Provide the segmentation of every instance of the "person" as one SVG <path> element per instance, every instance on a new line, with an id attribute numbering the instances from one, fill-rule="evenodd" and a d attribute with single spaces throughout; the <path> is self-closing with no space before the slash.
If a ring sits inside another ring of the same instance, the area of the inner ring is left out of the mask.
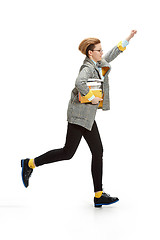
<path id="1" fill-rule="evenodd" d="M 72 158 L 83 136 L 89 147 L 92 155 L 91 170 L 93 181 L 95 195 L 94 198 L 94 206 L 99 207 L 117 202 L 120 200 L 116 197 L 112 197 L 103 191 L 102 184 L 103 162 L 103 147 L 95 118 L 97 109 L 108 110 L 110 109 L 108 76 L 111 70 L 110 62 L 116 58 L 121 53 L 125 50 L 130 40 L 137 32 L 136 30 L 132 30 L 128 37 L 123 41 L 120 42 L 102 57 L 103 56 L 103 52 L 100 39 L 94 38 L 87 38 L 82 41 L 79 46 L 79 50 L 86 56 L 82 65 L 75 83 L 75 86 L 71 93 L 71 97 L 68 105 L 67 116 L 68 125 L 67 128 L 66 141 L 63 148 L 51 150 L 33 159 L 27 158 L 21 160 L 22 176 L 23 183 L 26 188 L 29 186 L 29 180 L 34 168 L 42 165 L 64 160 L 68 160 Z M 100 78 L 103 97 L 98 97 L 94 95 L 94 91 L 89 88 L 87 84 L 89 79 L 95 80 Z M 79 99 L 79 93 L 89 102 L 85 103 L 81 103 Z"/>

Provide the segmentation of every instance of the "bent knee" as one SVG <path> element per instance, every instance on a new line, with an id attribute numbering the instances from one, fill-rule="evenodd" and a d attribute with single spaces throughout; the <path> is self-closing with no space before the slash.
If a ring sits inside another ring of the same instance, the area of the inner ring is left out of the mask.
<path id="1" fill-rule="evenodd" d="M 67 150 L 65 148 L 63 149 L 64 151 L 65 160 L 69 160 L 73 158 L 71 157 L 73 157 L 75 152 Z"/>

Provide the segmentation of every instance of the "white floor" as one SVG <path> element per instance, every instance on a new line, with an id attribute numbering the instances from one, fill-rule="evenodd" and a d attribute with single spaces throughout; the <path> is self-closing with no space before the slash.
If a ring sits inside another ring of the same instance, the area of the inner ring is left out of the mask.
<path id="1" fill-rule="evenodd" d="M 19 239 L 23 238 L 24 239 L 78 239 L 96 239 L 100 236 L 106 239 L 132 239 L 140 233 L 138 233 L 137 218 L 137 214 L 130 206 L 126 206 L 121 203 L 111 207 L 105 207 L 102 209 L 97 209 L 93 208 L 91 201 L 87 203 L 83 198 L 79 198 L 76 194 L 75 199 L 77 202 L 70 204 L 70 200 L 59 200 L 47 201 L 47 195 L 46 197 L 46 201 L 39 201 L 38 198 L 34 200 L 40 202 L 34 207 L 29 203 L 20 203 L 11 201 L 10 203 L 1 204 L 1 234 L 3 234 L 3 239 L 9 239 L 13 238 Z"/>
<path id="2" fill-rule="evenodd" d="M 78 193 L 74 195 L 74 197 L 72 201 L 64 196 L 64 199 L 55 198 L 50 196 L 51 192 L 50 192 L 42 198 L 40 198 L 43 193 L 39 192 L 32 202 L 36 205 L 34 207 L 30 198 L 28 201 L 25 199 L 14 199 L 8 198 L 4 203 L 2 202 L 0 206 L 0 218 L 1 234 L 4 240 L 13 239 L 39 239 L 37 238 L 46 239 L 79 239 L 98 239 L 99 236 L 104 239 L 140 239 L 152 237 L 159 237 L 158 220 L 156 220 L 156 215 L 157 207 L 154 207 L 153 203 L 148 205 L 144 211 L 145 202 L 141 199 L 138 207 L 138 201 L 127 202 L 126 198 L 122 200 L 118 204 L 97 209 L 94 208 L 91 200 L 86 201 L 86 197 L 79 197 Z M 63 196 L 63 192 L 59 196 Z"/>

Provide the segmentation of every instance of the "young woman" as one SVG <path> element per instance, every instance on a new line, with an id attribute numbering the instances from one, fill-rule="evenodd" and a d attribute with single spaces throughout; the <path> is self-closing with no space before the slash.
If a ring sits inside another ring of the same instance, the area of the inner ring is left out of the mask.
<path id="1" fill-rule="evenodd" d="M 29 158 L 21 160 L 22 176 L 23 183 L 26 188 L 29 186 L 29 179 L 34 168 L 42 165 L 59 161 L 71 159 L 76 151 L 82 137 L 84 137 L 92 153 L 92 158 L 91 169 L 95 193 L 94 202 L 95 207 L 99 207 L 117 202 L 119 199 L 116 197 L 112 197 L 104 192 L 103 192 L 102 186 L 103 153 L 103 148 L 100 136 L 95 119 L 97 109 L 108 110 L 110 109 L 109 96 L 109 87 L 108 78 L 111 68 L 110 62 L 116 58 L 121 53 L 125 50 L 131 38 L 136 34 L 137 30 L 132 30 L 129 36 L 123 41 L 119 42 L 117 46 L 113 47 L 102 59 L 103 52 L 100 40 L 96 38 L 88 38 L 83 40 L 79 45 L 79 49 L 86 57 L 81 67 L 75 83 L 75 87 L 72 91 L 68 107 L 67 116 L 68 125 L 65 144 L 63 148 L 52 150 L 40 156 L 30 160 Z M 87 82 L 90 78 L 93 82 L 96 79 L 100 79 L 103 98 L 95 96 L 93 91 L 88 87 Z M 86 103 L 82 103 L 79 99 L 79 93 L 86 101 Z"/>

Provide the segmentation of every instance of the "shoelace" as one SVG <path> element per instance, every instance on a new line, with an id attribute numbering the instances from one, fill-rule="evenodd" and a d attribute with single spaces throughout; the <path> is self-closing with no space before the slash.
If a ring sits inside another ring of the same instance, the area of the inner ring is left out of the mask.
<path id="1" fill-rule="evenodd" d="M 33 171 L 32 169 L 28 169 L 27 173 L 29 177 L 30 177 Z"/>
<path id="2" fill-rule="evenodd" d="M 103 194 L 104 195 L 108 197 L 110 197 L 110 194 L 105 193 L 104 191 Z"/>

